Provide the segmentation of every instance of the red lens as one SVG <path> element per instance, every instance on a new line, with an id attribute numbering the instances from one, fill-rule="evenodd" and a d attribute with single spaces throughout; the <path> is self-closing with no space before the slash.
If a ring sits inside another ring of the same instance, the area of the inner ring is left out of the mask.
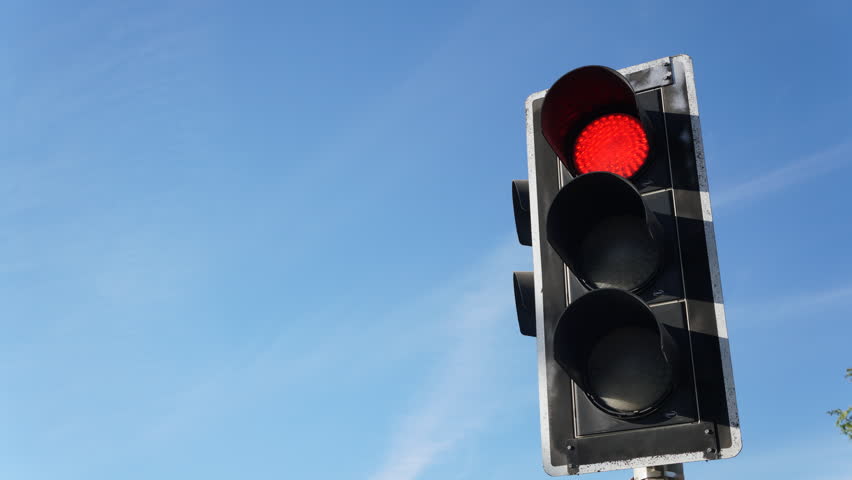
<path id="1" fill-rule="evenodd" d="M 604 171 L 614 173 L 628 178 L 635 174 L 644 164 L 648 156 L 649 146 L 646 133 L 638 119 L 630 115 L 618 113 L 601 116 L 593 121 L 582 130 L 577 139 L 574 148 L 574 161 L 577 171 L 581 174 L 598 171 Z"/>

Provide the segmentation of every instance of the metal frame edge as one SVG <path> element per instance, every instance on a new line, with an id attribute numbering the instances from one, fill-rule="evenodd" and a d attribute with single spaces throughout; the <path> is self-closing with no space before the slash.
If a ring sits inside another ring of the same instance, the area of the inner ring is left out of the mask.
<path id="1" fill-rule="evenodd" d="M 543 97 L 547 91 L 539 91 L 528 96 L 525 103 L 527 152 L 528 164 L 528 177 L 530 192 L 530 210 L 531 218 L 536 220 L 531 223 L 531 230 L 533 261 L 533 271 L 535 298 L 535 310 L 537 357 L 537 366 L 539 389 L 539 417 L 541 433 L 542 456 L 544 469 L 547 474 L 554 476 L 567 474 L 567 467 L 554 466 L 550 462 L 551 455 L 549 437 L 549 415 L 547 401 L 547 381 L 545 364 L 546 360 L 544 335 L 537 332 L 544 332 L 543 296 L 542 291 L 542 263 L 540 249 L 541 240 L 538 221 L 539 215 L 537 197 L 537 180 L 535 164 L 535 146 L 534 135 L 533 102 Z"/>
<path id="2" fill-rule="evenodd" d="M 702 212 L 712 285 L 721 359 L 727 400 L 727 408 L 730 426 L 732 446 L 720 450 L 718 458 L 732 458 L 742 450 L 742 443 L 729 342 L 721 282 L 721 274 L 716 245 L 708 177 L 704 152 L 692 59 L 688 55 L 682 54 L 671 57 L 673 62 L 679 63 L 684 73 L 684 79 L 687 95 L 695 152 Z"/>

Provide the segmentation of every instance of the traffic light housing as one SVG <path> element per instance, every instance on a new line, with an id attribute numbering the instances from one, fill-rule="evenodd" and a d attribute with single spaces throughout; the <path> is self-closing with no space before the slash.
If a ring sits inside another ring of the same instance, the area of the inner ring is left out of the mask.
<path id="1" fill-rule="evenodd" d="M 562 76 L 549 90 L 531 95 L 526 102 L 529 179 L 513 181 L 513 202 L 519 242 L 532 247 L 534 271 L 514 273 L 515 295 L 520 331 L 537 340 L 543 461 L 547 474 L 563 475 L 733 457 L 742 449 L 736 404 L 691 59 L 682 54 L 617 71 L 601 66 L 580 67 Z"/>

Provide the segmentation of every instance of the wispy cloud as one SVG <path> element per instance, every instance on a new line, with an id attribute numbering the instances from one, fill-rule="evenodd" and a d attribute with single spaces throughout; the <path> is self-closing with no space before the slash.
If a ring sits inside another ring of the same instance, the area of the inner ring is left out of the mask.
<path id="1" fill-rule="evenodd" d="M 392 423 L 384 459 L 369 478 L 373 480 L 413 480 L 469 436 L 480 430 L 486 421 L 505 407 L 506 398 L 492 395 L 497 378 L 489 379 L 490 368 L 499 358 L 498 341 L 514 330 L 514 307 L 509 276 L 511 271 L 526 268 L 529 252 L 519 247 L 513 238 L 503 240 L 481 259 L 419 297 L 376 314 L 377 320 L 367 324 L 358 322 L 335 325 L 328 333 L 308 342 L 296 326 L 286 326 L 266 344 L 222 360 L 206 374 L 181 391 L 172 393 L 170 401 L 156 409 L 158 414 L 139 427 L 137 448 L 154 448 L 196 435 L 198 431 L 253 398 L 298 390 L 298 386 L 312 382 L 345 363 L 348 376 L 380 377 L 383 370 L 412 360 L 421 365 L 424 357 L 433 367 L 422 369 L 405 391 L 414 400 L 405 406 L 404 395 L 399 401 L 403 406 Z M 299 320 L 308 323 L 322 323 L 340 314 L 333 305 L 329 311 L 318 311 L 314 317 Z M 352 345 L 370 345 L 380 337 L 382 348 L 352 356 Z M 407 328 L 398 329 L 399 318 L 415 319 L 421 316 L 436 320 L 429 322 L 412 321 Z"/>
<path id="2" fill-rule="evenodd" d="M 189 21 L 195 17 L 175 6 L 142 8 L 130 12 L 99 4 L 62 19 L 59 24 L 46 22 L 42 29 L 20 39 L 20 48 L 7 60 L 14 75 L 0 89 L 0 98 L 5 104 L 10 121 L 4 124 L 4 174 L 0 181 L 0 217 L 22 214 L 38 208 L 67 209 L 92 191 L 99 179 L 134 165 L 126 158 L 143 155 L 137 151 L 155 147 L 165 149 L 193 137 L 197 129 L 182 123 L 188 108 L 180 100 L 188 88 L 197 88 L 182 79 L 191 73 L 189 65 L 210 35 L 203 29 Z M 149 132 L 142 145 L 133 144 L 119 134 L 123 132 Z M 150 133 L 148 126 L 152 122 L 171 126 L 166 135 Z"/>
<path id="3" fill-rule="evenodd" d="M 830 435 L 807 432 L 788 437 L 788 439 L 769 439 L 762 441 L 746 442 L 743 453 L 734 459 L 718 462 L 690 463 L 686 468 L 688 478 L 703 479 L 732 477 L 737 478 L 783 478 L 791 480 L 852 480 L 852 476 L 849 472 L 849 441 L 843 438 L 839 433 Z"/>
<path id="4" fill-rule="evenodd" d="M 787 187 L 830 172 L 852 163 L 852 140 L 835 145 L 830 148 L 788 163 L 778 168 L 744 182 L 734 185 L 722 190 L 713 196 L 713 207 L 722 207 L 739 202 L 748 198 L 762 196 L 783 189 Z"/>
<path id="5" fill-rule="evenodd" d="M 729 311 L 727 316 L 755 320 L 758 324 L 760 319 L 770 319 L 775 322 L 788 318 L 801 318 L 802 314 L 806 314 L 818 308 L 830 308 L 839 304 L 848 305 L 852 297 L 852 284 L 819 291 L 809 291 L 802 293 L 774 298 L 769 301 L 760 301 L 756 303 L 728 307 Z"/>
<path id="6" fill-rule="evenodd" d="M 479 284 L 463 293 L 456 304 L 450 308 L 447 317 L 451 321 L 446 324 L 454 329 L 454 342 L 425 386 L 426 393 L 420 402 L 412 406 L 407 414 L 399 420 L 390 439 L 384 462 L 369 479 L 373 480 L 413 480 L 419 478 L 426 469 L 440 461 L 443 455 L 465 438 L 476 432 L 499 407 L 493 396 L 489 396 L 490 387 L 486 371 L 495 352 L 495 331 L 506 326 L 502 324 L 512 315 L 512 305 L 505 279 L 513 260 L 510 248 L 499 248 L 486 263 L 468 273 L 481 280 Z M 503 275 L 495 275 L 499 270 Z"/>

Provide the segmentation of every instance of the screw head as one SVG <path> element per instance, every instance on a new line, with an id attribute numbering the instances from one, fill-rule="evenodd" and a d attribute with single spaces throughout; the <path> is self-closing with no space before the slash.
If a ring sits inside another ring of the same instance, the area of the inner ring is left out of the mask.
<path id="1" fill-rule="evenodd" d="M 574 446 L 572 445 L 567 445 L 566 447 L 567 451 L 568 449 L 569 451 L 574 449 Z"/>
<path id="2" fill-rule="evenodd" d="M 711 453 L 715 452 L 715 448 L 707 448 L 706 451 L 707 453 Z"/>
<path id="3" fill-rule="evenodd" d="M 704 433 L 709 435 L 710 434 L 714 432 L 710 429 L 708 428 L 704 430 Z"/>

